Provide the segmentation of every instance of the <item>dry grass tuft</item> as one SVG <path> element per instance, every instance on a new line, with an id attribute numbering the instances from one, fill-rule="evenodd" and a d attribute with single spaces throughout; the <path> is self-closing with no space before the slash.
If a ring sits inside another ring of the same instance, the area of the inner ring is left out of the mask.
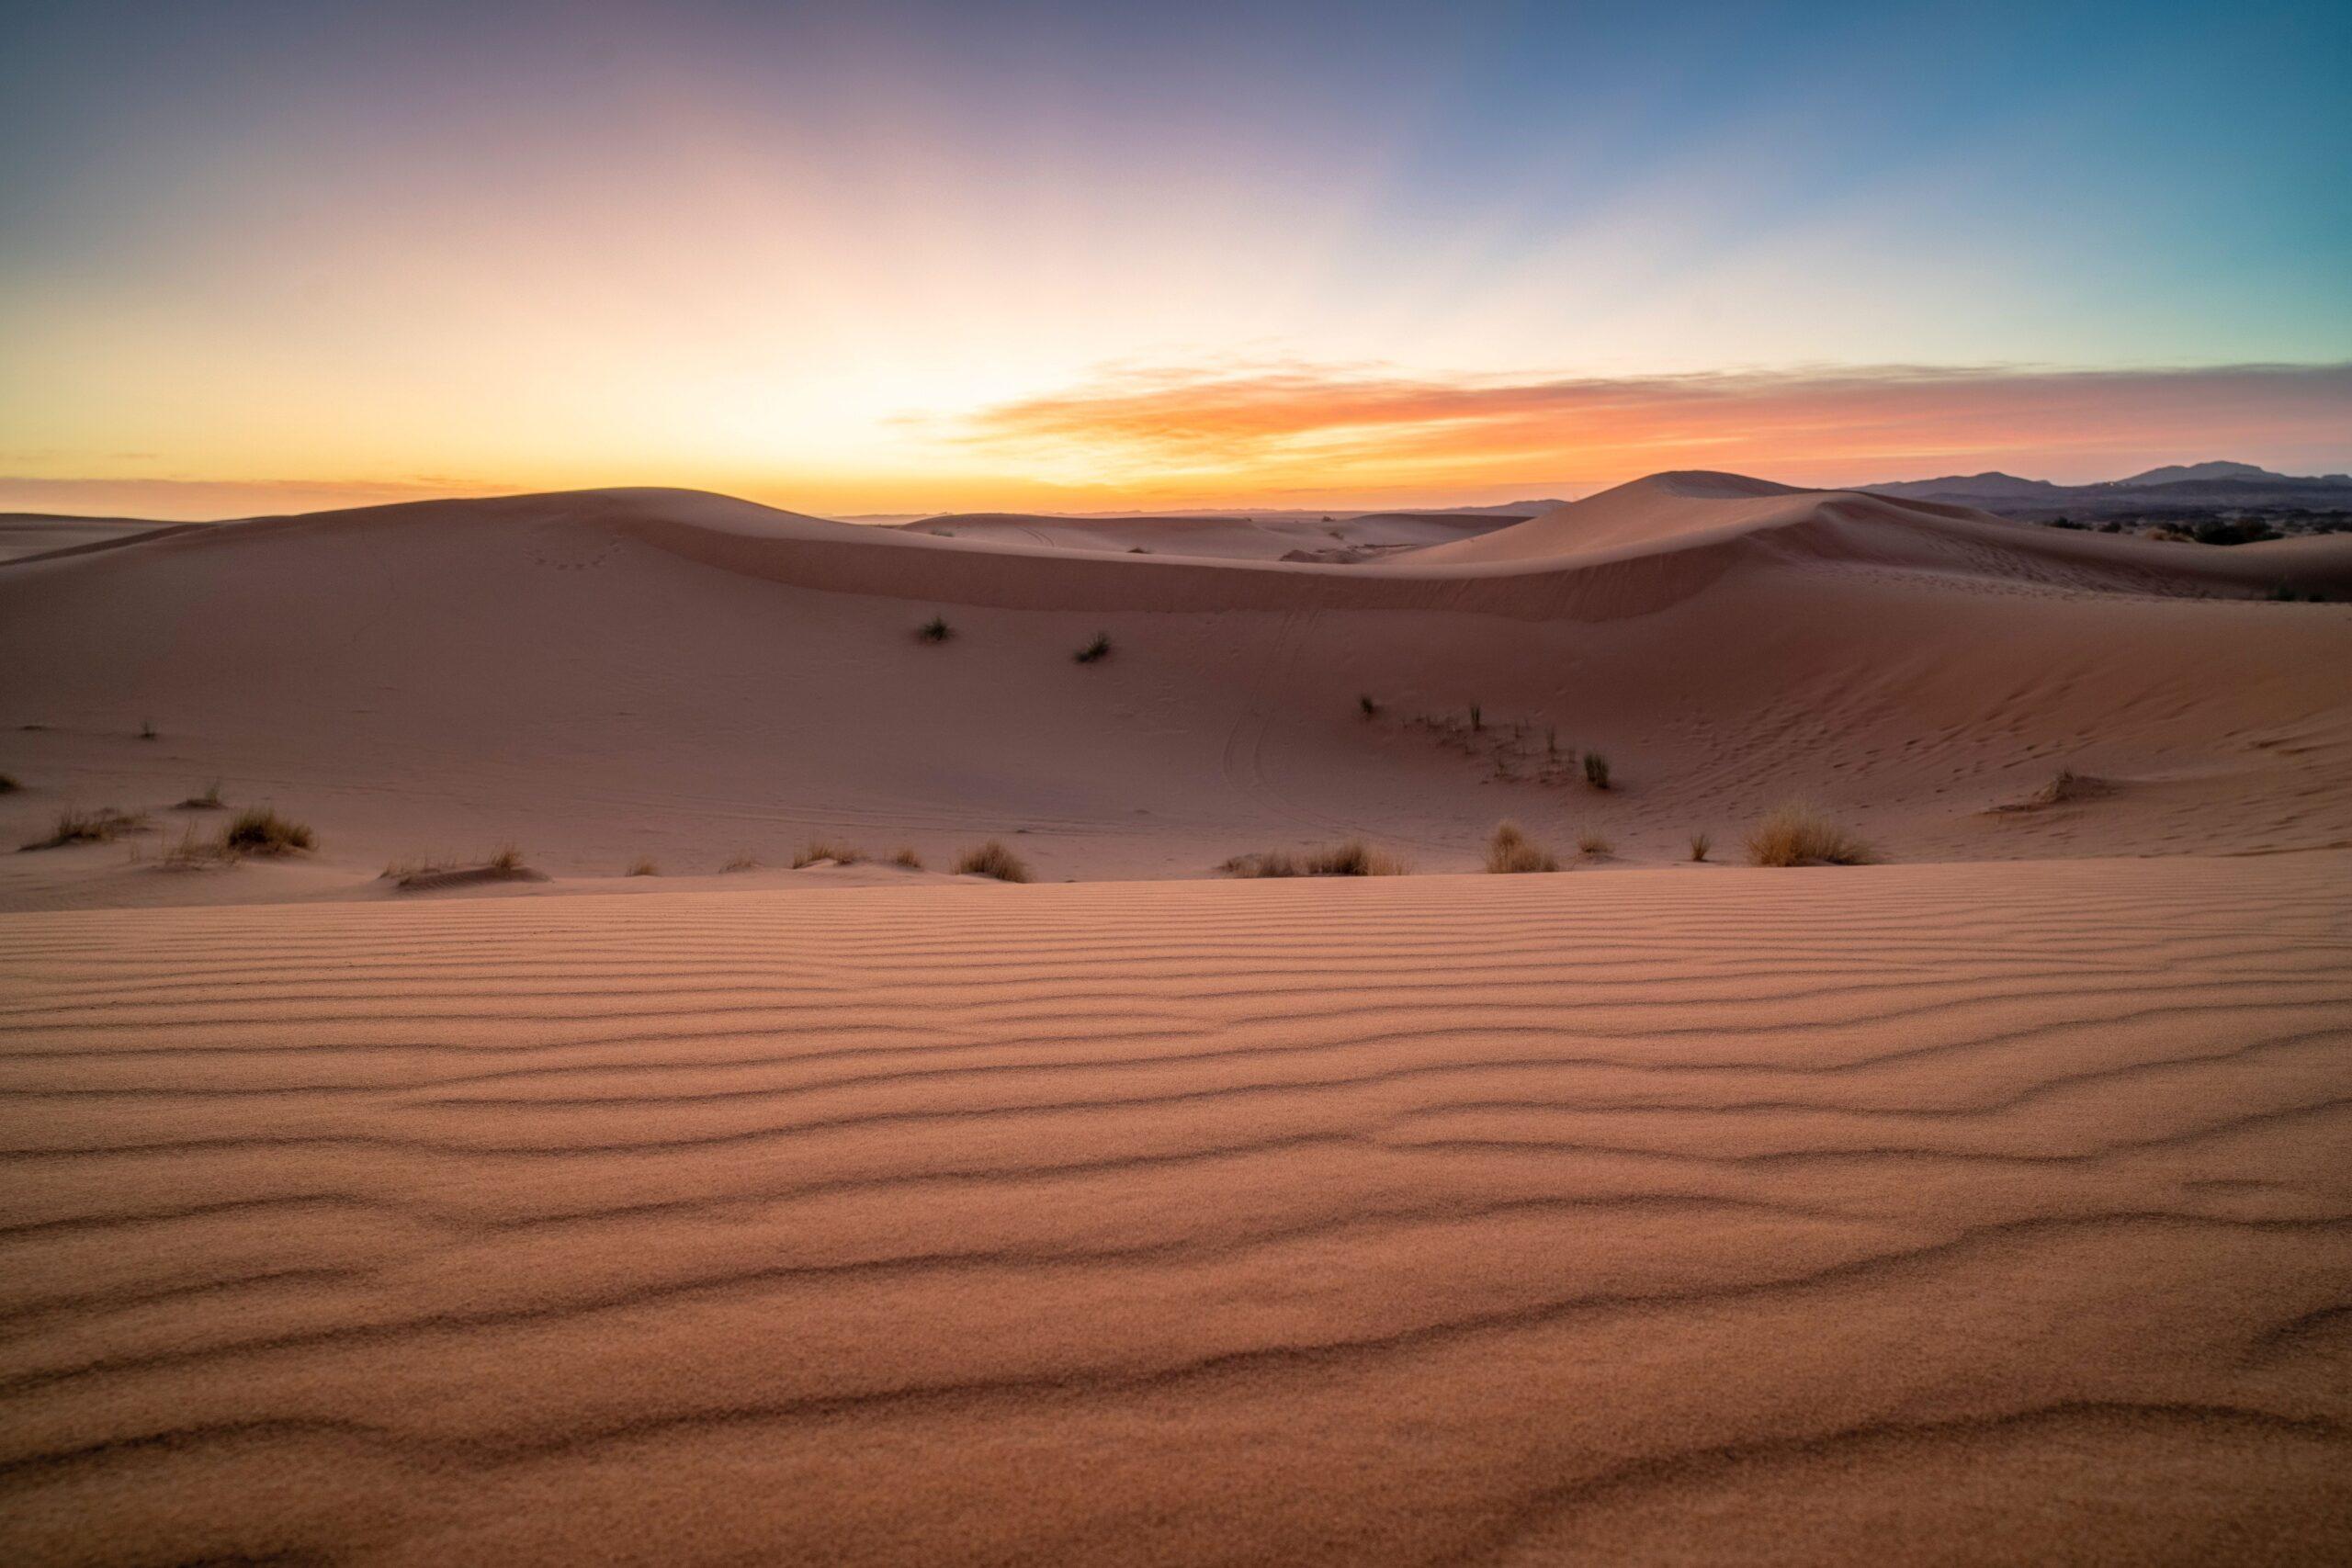
<path id="1" fill-rule="evenodd" d="M 1579 834 L 1577 840 L 1577 848 L 1582 854 L 1592 857 L 1606 856 L 1612 852 L 1613 847 L 1612 841 L 1598 831 L 1589 829 Z"/>
<path id="2" fill-rule="evenodd" d="M 439 859 L 418 862 L 395 862 L 387 865 L 381 875 L 403 891 L 441 890 L 506 882 L 548 880 L 545 875 L 526 866 L 520 848 L 512 843 L 503 844 L 485 861 L 478 863 L 459 863 Z"/>
<path id="3" fill-rule="evenodd" d="M 268 807 L 247 807 L 225 829 L 220 840 L 222 848 L 241 853 L 277 855 L 296 851 L 308 851 L 315 848 L 315 835 L 308 826 L 281 818 Z"/>
<path id="4" fill-rule="evenodd" d="M 1690 860 L 1694 863 L 1704 863 L 1713 846 L 1712 837 L 1703 831 L 1691 836 L 1690 842 Z"/>
<path id="5" fill-rule="evenodd" d="M 240 857 L 222 842 L 199 838 L 195 824 L 189 822 L 178 841 L 164 852 L 160 863 L 164 870 L 175 872 L 202 870 L 212 866 L 232 864 Z"/>
<path id="6" fill-rule="evenodd" d="M 1797 866 L 1812 864 L 1856 865 L 1871 863 L 1876 857 L 1868 846 L 1808 805 L 1792 802 L 1774 809 L 1747 835 L 1747 847 L 1751 863 L 1760 866 Z"/>
<path id="7" fill-rule="evenodd" d="M 1371 848 L 1363 840 L 1350 840 L 1337 846 L 1310 852 L 1303 863 L 1305 874 L 1332 876 L 1402 875 L 1408 869 L 1403 862 Z"/>
<path id="8" fill-rule="evenodd" d="M 147 825 L 144 814 L 128 813 L 110 807 L 86 811 L 69 807 L 57 813 L 51 836 L 21 845 L 21 851 L 43 850 L 79 843 L 107 842 L 125 833 L 141 829 Z"/>
<path id="9" fill-rule="evenodd" d="M 855 865 L 865 858 L 863 852 L 855 848 L 819 840 L 811 842 L 794 856 L 791 869 L 799 870 L 821 862 L 829 861 L 842 866 Z"/>
<path id="10" fill-rule="evenodd" d="M 932 644 L 944 643 L 954 636 L 953 628 L 944 617 L 936 615 L 919 628 L 916 635 L 920 640 Z"/>
<path id="11" fill-rule="evenodd" d="M 143 720 L 138 733 L 141 739 L 152 741 L 159 738 L 159 731 L 152 719 Z"/>
<path id="12" fill-rule="evenodd" d="M 1297 854 L 1281 851 L 1238 855 L 1226 862 L 1219 869 L 1239 877 L 1402 875 L 1408 870 L 1404 863 L 1372 848 L 1361 840 L 1351 840 L 1338 845 Z"/>
<path id="13" fill-rule="evenodd" d="M 1106 659 L 1112 650 L 1112 643 L 1106 632 L 1098 632 L 1092 639 L 1074 655 L 1075 661 L 1080 664 L 1090 664 Z"/>
<path id="14" fill-rule="evenodd" d="M 1381 705 L 1369 693 L 1359 695 L 1359 702 L 1362 716 L 1366 719 L 1375 717 L 1381 710 Z"/>
<path id="15" fill-rule="evenodd" d="M 1287 852 L 1279 851 L 1237 855 L 1223 863 L 1219 869 L 1228 874 L 1247 878 L 1266 878 L 1295 877 L 1303 874 L 1297 859 Z"/>
<path id="16" fill-rule="evenodd" d="M 761 869 L 761 863 L 748 852 L 738 854 L 726 863 L 721 869 L 722 873 L 733 873 L 747 872 Z"/>
<path id="17" fill-rule="evenodd" d="M 911 846 L 902 846 L 890 856 L 890 863 L 902 868 L 920 871 L 923 868 L 923 863 L 919 854 Z"/>
<path id="18" fill-rule="evenodd" d="M 1587 783 L 1595 789 L 1607 790 L 1611 787 L 1611 765 L 1607 757 L 1600 752 L 1587 750 L 1582 757 L 1582 769 Z"/>
<path id="19" fill-rule="evenodd" d="M 215 810 L 223 808 L 222 782 L 217 779 L 210 782 L 201 793 L 190 795 L 178 804 L 177 810 Z"/>
<path id="20" fill-rule="evenodd" d="M 955 869 L 957 874 L 985 876 L 1010 883 L 1028 883 L 1032 878 L 1031 869 L 1023 860 L 997 840 L 992 840 L 964 853 L 956 862 Z"/>
<path id="21" fill-rule="evenodd" d="M 1557 860 L 1551 852 L 1528 840 L 1515 822 L 1506 820 L 1498 825 L 1491 836 L 1485 855 L 1486 870 L 1491 874 L 1524 874 L 1557 872 Z"/>
<path id="22" fill-rule="evenodd" d="M 641 856 L 632 862 L 627 872 L 628 876 L 656 876 L 660 874 L 659 865 L 652 858 Z"/>

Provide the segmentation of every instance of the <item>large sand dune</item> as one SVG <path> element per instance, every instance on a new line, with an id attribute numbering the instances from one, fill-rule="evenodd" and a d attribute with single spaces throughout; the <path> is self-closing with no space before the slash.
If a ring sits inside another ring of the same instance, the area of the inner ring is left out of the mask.
<path id="1" fill-rule="evenodd" d="M 2352 1547 L 2352 856 L 1275 883 L 941 887 L 1 916 L 0 1556 L 16 1562 L 2343 1562 Z"/>
<path id="2" fill-rule="evenodd" d="M 0 568 L 1 831 L 38 840 L 67 804 L 148 812 L 150 829 L 0 859 L 0 1560 L 30 1562 L 2323 1562 L 2352 1553 L 2352 608 L 2265 596 L 2352 593 L 2352 537 L 2216 549 L 2025 527 L 1958 508 L 1674 473 L 1509 524 L 1367 525 L 1330 559 L 1270 560 L 1279 533 L 1173 523 L 862 528 L 688 491 L 609 491 L 92 534 Z M 1204 882 L 1228 855 L 1363 835 L 1427 873 L 1466 872 L 1503 816 L 1571 856 L 1567 875 Z M 1903 864 L 1776 871 L 1686 863 L 1694 831 L 1736 859 L 1740 828 L 1789 796 L 1815 800 Z M 210 784 L 316 827 L 316 852 L 174 872 L 158 852 L 220 814 L 175 805 Z M 511 840 L 551 880 L 380 879 L 385 862 L 469 862 Z M 954 852 L 994 836 L 1067 887 L 950 880 Z M 780 867 L 816 836 L 928 864 Z M 1616 787 L 1588 788 L 1575 754 L 1599 748 Z"/>
<path id="3" fill-rule="evenodd" d="M 304 867 L 172 877 L 130 863 L 124 843 L 0 857 L 0 907 L 356 895 L 387 861 L 465 857 L 514 840 L 567 888 L 650 855 L 668 873 L 709 873 L 744 854 L 773 863 L 820 833 L 942 859 L 979 836 L 1015 836 L 1046 877 L 1201 875 L 1233 853 L 1363 831 L 1429 870 L 1467 869 L 1495 819 L 1514 816 L 1555 840 L 1592 829 L 1627 863 L 1669 861 L 1698 830 L 1723 840 L 1782 797 L 1814 797 L 1903 860 L 2306 850 L 2352 842 L 2352 609 L 2257 601 L 2276 585 L 2352 596 L 2352 536 L 2218 548 L 2048 530 L 1939 507 L 1704 475 L 1666 475 L 1459 541 L 1361 565 L 1177 558 L 841 525 L 695 492 L 630 491 L 398 506 L 191 529 L 0 569 L 0 766 L 28 786 L 0 800 L 0 830 L 31 840 L 62 804 L 159 810 L 217 778 L 232 804 L 264 799 L 318 827 L 322 849 Z M 1995 816 L 2065 765 L 2117 784 L 2096 806 Z M 1550 762 L 1554 747 L 1605 750 L 1619 787 L 1594 793 Z M 1069 656 L 1100 629 L 1114 641 L 1110 660 L 1080 667 Z M 911 635 L 934 612 L 956 633 L 936 647 Z"/>

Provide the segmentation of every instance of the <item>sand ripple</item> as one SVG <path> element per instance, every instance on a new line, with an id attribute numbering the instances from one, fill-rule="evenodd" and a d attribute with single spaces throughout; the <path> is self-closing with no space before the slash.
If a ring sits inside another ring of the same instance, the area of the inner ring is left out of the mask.
<path id="1" fill-rule="evenodd" d="M 18 1562 L 1376 1562 L 2343 1560 L 2352 1538 L 2352 860 L 2324 857 L 1269 884 L 933 887 L 0 916 L 0 1556 Z"/>

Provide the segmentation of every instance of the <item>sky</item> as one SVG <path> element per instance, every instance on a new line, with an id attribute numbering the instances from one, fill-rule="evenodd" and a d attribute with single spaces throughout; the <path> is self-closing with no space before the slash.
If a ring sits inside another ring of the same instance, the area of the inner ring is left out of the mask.
<path id="1" fill-rule="evenodd" d="M 79 0 L 0 15 L 0 508 L 176 517 L 236 515 L 441 495 L 645 483 L 709 488 L 821 515 L 992 509 L 1438 504 L 1577 494 L 1666 468 L 1721 468 L 1809 485 L 2001 470 L 2080 483 L 2176 461 L 2230 458 L 2304 473 L 2352 468 L 2352 6 L 2241 4 L 1330 5 L 383 3 Z"/>

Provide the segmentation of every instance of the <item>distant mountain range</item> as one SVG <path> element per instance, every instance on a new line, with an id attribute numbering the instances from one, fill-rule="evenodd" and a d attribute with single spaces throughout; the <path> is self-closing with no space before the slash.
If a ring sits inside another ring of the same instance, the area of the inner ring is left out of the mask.
<path id="1" fill-rule="evenodd" d="M 2206 512 L 2234 507 L 2335 509 L 2352 508 L 2352 475 L 2290 476 L 2242 462 L 2211 461 L 2162 467 L 2116 480 L 2069 486 L 1998 472 L 1865 485 L 1858 488 L 1887 496 L 1967 505 L 2019 517 L 2044 518 L 2070 513 L 2100 516 L 2130 513 Z"/>

